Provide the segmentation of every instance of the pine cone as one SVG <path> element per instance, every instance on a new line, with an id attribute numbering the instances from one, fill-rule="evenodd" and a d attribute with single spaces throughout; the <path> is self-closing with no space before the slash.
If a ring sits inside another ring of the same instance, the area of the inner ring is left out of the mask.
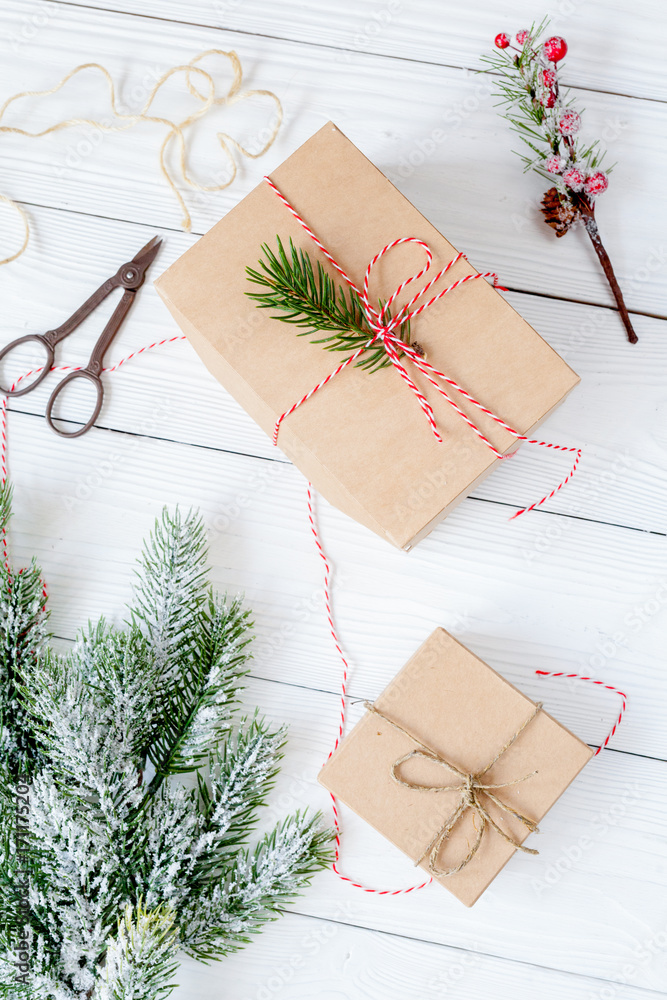
<path id="1" fill-rule="evenodd" d="M 545 217 L 547 224 L 553 228 L 557 237 L 563 236 L 571 227 L 578 213 L 569 200 L 562 199 L 556 187 L 552 187 L 545 194 L 541 202 L 542 206 L 541 210 Z"/>

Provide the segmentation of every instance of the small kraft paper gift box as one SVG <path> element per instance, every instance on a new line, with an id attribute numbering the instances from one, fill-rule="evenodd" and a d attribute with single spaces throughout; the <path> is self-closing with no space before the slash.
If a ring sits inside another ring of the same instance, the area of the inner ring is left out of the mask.
<path id="1" fill-rule="evenodd" d="M 318 781 L 468 906 L 472 906 L 518 849 L 536 854 L 534 847 L 522 844 L 592 756 L 590 748 L 440 627 L 430 636 L 377 699 L 324 765 Z"/>
<path id="2" fill-rule="evenodd" d="M 156 281 L 158 292 L 208 368 L 330 503 L 400 548 L 409 550 L 555 409 L 580 379 L 496 291 L 413 206 L 331 122 L 323 127 L 249 194 Z M 294 310 L 267 307 L 251 296 L 271 291 L 248 275 L 249 268 L 265 279 L 273 255 L 274 295 L 288 269 L 301 268 L 301 285 L 295 289 L 293 272 L 286 295 L 298 300 Z M 310 331 L 302 308 L 304 296 L 325 322 L 326 332 Z M 443 199 L 457 196 L 443 184 Z M 339 334 L 348 338 L 341 344 L 331 340 Z"/>

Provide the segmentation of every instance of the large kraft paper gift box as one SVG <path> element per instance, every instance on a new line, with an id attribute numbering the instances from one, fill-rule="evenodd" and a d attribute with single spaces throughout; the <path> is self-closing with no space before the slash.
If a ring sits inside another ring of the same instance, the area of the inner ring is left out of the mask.
<path id="1" fill-rule="evenodd" d="M 479 784 L 492 786 L 487 790 L 509 809 L 503 809 L 482 789 L 475 792 L 490 817 L 516 844 L 522 844 L 530 830 L 514 813 L 522 814 L 532 825 L 538 824 L 594 753 L 590 748 L 440 627 L 431 635 L 377 699 L 323 767 L 318 778 L 323 785 L 468 906 L 472 906 L 517 850 L 490 824 L 483 830 L 477 851 L 457 873 L 444 876 L 435 873 L 457 867 L 468 856 L 480 832 L 481 816 L 467 807 L 436 849 L 435 872 L 430 866 L 430 848 L 463 799 L 465 779 L 428 756 L 437 754 L 467 775 L 477 775 Z M 484 768 L 518 732 L 513 743 L 484 774 Z M 532 837 L 530 851 L 537 847 Z"/>
<path id="2" fill-rule="evenodd" d="M 419 373 L 410 372 L 430 402 L 443 443 L 438 443 L 414 394 L 392 366 L 372 373 L 351 365 L 281 423 L 278 445 L 329 502 L 400 548 L 409 549 L 426 534 L 492 470 L 498 459 Z M 245 274 L 247 266 L 257 268 L 263 243 L 275 251 L 277 235 L 287 247 L 290 239 L 341 281 L 311 239 L 264 180 L 155 282 L 159 293 L 210 371 L 270 436 L 279 417 L 337 367 L 344 357 L 297 335 L 298 328 L 276 319 L 273 310 L 258 308 L 246 293 L 258 291 Z M 424 349 L 427 361 L 448 375 L 520 433 L 529 433 L 559 404 L 580 379 L 485 279 L 470 281 L 430 307 L 411 324 L 411 337 Z M 457 254 L 453 247 L 331 122 L 322 128 L 270 175 L 272 180 L 359 287 L 369 262 L 379 250 L 398 237 L 413 236 L 425 241 L 434 253 L 432 276 Z M 372 279 L 373 299 L 387 298 L 399 283 L 422 268 L 425 253 L 412 243 L 392 250 L 375 267 Z M 453 391 L 457 401 L 502 454 L 515 448 L 517 439 Z M 476 271 L 463 259 L 442 280 L 443 285 Z M 443 182 L 443 200 L 455 199 L 456 193 Z M 405 302 L 418 288 L 413 283 L 398 302 Z"/>

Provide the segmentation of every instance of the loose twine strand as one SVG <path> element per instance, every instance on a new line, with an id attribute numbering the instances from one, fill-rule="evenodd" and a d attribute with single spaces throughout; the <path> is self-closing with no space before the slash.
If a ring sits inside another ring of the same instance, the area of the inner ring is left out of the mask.
<path id="1" fill-rule="evenodd" d="M 237 176 L 238 168 L 232 150 L 249 159 L 261 157 L 274 143 L 283 121 L 283 106 L 275 93 L 264 89 L 242 90 L 243 70 L 237 54 L 233 51 L 209 49 L 196 56 L 188 63 L 170 67 L 157 81 L 140 111 L 130 114 L 119 109 L 114 81 L 108 70 L 99 63 L 84 63 L 72 69 L 51 89 L 21 92 L 8 98 L 0 108 L 0 123 L 13 103 L 22 99 L 48 97 L 57 93 L 75 76 L 87 70 L 99 71 L 108 85 L 111 110 L 119 123 L 109 124 L 95 119 L 72 117 L 35 132 L 16 126 L 0 125 L 0 133 L 38 138 L 77 126 L 89 126 L 106 133 L 123 132 L 143 122 L 166 127 L 167 131 L 159 151 L 160 172 L 176 198 L 183 213 L 182 228 L 189 232 L 193 223 L 183 196 L 167 165 L 167 155 L 172 143 L 177 142 L 179 164 L 182 181 L 189 188 L 204 192 L 220 191 L 230 186 Z M 274 103 L 276 111 L 265 144 L 254 153 L 224 131 L 217 132 L 216 137 L 230 167 L 230 177 L 217 184 L 202 184 L 192 177 L 188 165 L 186 130 L 216 106 L 225 105 L 230 106 L 253 97 L 266 97 Z M 193 113 L 179 121 L 149 113 L 158 94 L 168 80 L 180 73 L 184 74 L 187 91 L 201 103 Z M 233 72 L 233 80 L 226 94 L 218 95 L 214 76 L 197 64 L 209 56 L 221 56 L 230 61 Z M 9 196 L 0 193 L 0 200 L 15 210 L 21 220 L 24 232 L 23 242 L 16 252 L 0 260 L 0 265 L 16 260 L 27 248 L 30 237 L 29 217 L 23 207 Z"/>
<path id="2" fill-rule="evenodd" d="M 2 486 L 6 486 L 8 478 L 8 398 L 7 394 L 2 394 L 2 401 L 0 405 L 0 474 Z M 176 335 L 144 346 L 132 352 L 111 366 L 102 368 L 102 373 L 110 373 L 118 371 L 126 362 L 146 352 L 162 346 L 187 339 L 184 335 Z M 9 578 L 11 579 L 11 573 L 9 561 L 6 525 L 0 530 L 0 540 L 1 556 Z M 11 386 L 11 390 L 15 389 L 21 381 L 39 373 L 44 369 L 40 366 L 29 370 L 20 375 Z M 50 370 L 68 372 L 80 370 L 82 366 L 58 365 L 53 365 Z M 43 595 L 46 601 L 47 595 L 46 586 L 43 582 Z"/>

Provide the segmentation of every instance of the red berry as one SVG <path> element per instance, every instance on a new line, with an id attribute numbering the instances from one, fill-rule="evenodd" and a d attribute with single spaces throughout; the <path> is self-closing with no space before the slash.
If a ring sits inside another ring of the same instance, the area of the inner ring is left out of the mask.
<path id="1" fill-rule="evenodd" d="M 569 136 L 574 135 L 579 132 L 581 125 L 581 118 L 579 114 L 573 111 L 565 111 L 560 117 L 558 125 L 561 134 Z"/>
<path id="2" fill-rule="evenodd" d="M 542 77 L 543 83 L 545 87 L 551 88 L 555 85 L 556 81 L 556 74 L 555 70 L 551 69 L 545 69 L 542 73 Z"/>
<path id="3" fill-rule="evenodd" d="M 563 173 L 562 178 L 566 185 L 571 189 L 575 191 L 581 190 L 583 187 L 586 179 L 584 174 L 577 167 L 571 167 Z"/>
<path id="4" fill-rule="evenodd" d="M 523 45 L 529 38 L 529 31 L 524 29 L 523 29 L 516 33 L 516 39 L 518 44 Z"/>
<path id="5" fill-rule="evenodd" d="M 541 102 L 543 106 L 547 108 L 551 108 L 555 106 L 556 102 L 556 95 L 554 91 L 549 91 L 547 95 L 543 98 Z"/>
<path id="6" fill-rule="evenodd" d="M 567 52 L 567 44 L 563 38 L 559 36 L 552 36 L 544 42 L 543 50 L 547 58 L 554 63 L 563 59 Z"/>
<path id="7" fill-rule="evenodd" d="M 495 44 L 497 48 L 503 49 L 507 48 L 510 44 L 510 40 L 509 36 L 505 33 L 499 33 L 495 38 Z"/>
<path id="8" fill-rule="evenodd" d="M 565 161 L 563 157 L 558 154 L 551 154 L 546 158 L 545 163 L 546 170 L 550 173 L 555 174 L 560 174 L 565 165 Z"/>
<path id="9" fill-rule="evenodd" d="M 608 186 L 608 178 L 603 172 L 599 171 L 592 174 L 587 177 L 584 186 L 586 191 L 589 195 L 596 196 L 604 192 Z"/>

